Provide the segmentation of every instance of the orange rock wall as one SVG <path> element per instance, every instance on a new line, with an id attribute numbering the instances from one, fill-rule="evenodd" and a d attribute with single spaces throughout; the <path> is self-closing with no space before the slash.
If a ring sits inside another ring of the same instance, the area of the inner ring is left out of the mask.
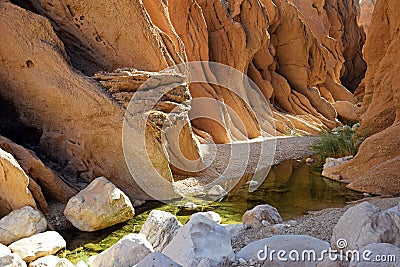
<path id="1" fill-rule="evenodd" d="M 356 190 L 381 194 L 400 194 L 400 174 L 399 170 L 400 144 L 400 79 L 398 74 L 400 70 L 400 57 L 398 52 L 400 48 L 400 22 L 397 17 L 400 12 L 400 2 L 395 0 L 378 0 L 375 7 L 364 50 L 368 69 L 364 80 L 365 86 L 365 94 L 362 105 L 360 135 L 366 131 L 371 135 L 361 146 L 357 155 L 352 161 L 338 166 L 336 171 L 345 179 L 351 181 L 349 187 Z"/>
<path id="2" fill-rule="evenodd" d="M 354 107 L 356 100 L 350 92 L 363 74 L 365 66 L 360 57 L 363 33 L 356 23 L 357 0 L 324 0 L 310 2 L 278 0 L 146 0 L 121 1 L 65 0 L 13 1 L 23 9 L 7 1 L 1 0 L 1 32 L 4 39 L 0 46 L 0 77 L 2 84 L 0 96 L 14 105 L 24 123 L 43 130 L 39 149 L 77 180 L 89 181 L 98 176 L 105 176 L 122 188 L 130 188 L 129 196 L 145 197 L 130 177 L 124 162 L 120 140 L 121 128 L 115 126 L 122 123 L 125 108 L 104 89 L 92 76 L 99 71 L 112 71 L 120 67 L 156 72 L 179 63 L 194 61 L 213 61 L 225 64 L 247 74 L 259 87 L 273 113 L 276 132 L 267 115 L 267 110 L 259 95 L 248 94 L 241 96 L 249 101 L 248 105 L 235 94 L 223 88 L 208 84 L 192 84 L 189 89 L 192 98 L 205 97 L 218 100 L 230 106 L 231 110 L 217 105 L 204 106 L 193 103 L 188 117 L 195 112 L 205 112 L 218 120 L 196 119 L 190 122 L 194 132 L 200 139 L 211 138 L 217 143 L 227 143 L 237 140 L 251 139 L 263 135 L 316 134 L 323 128 L 340 125 L 334 103 L 345 100 L 346 106 Z M 157 168 L 167 179 L 171 179 L 171 172 L 158 140 L 155 136 L 154 160 L 159 163 Z M 181 143 L 195 145 L 190 128 Z M 202 68 L 205 78 L 214 76 L 209 67 Z M 124 88 L 113 88 L 119 93 L 112 96 L 125 97 Z M 191 147 L 190 151 L 197 155 L 196 147 Z M 259 113 L 259 122 L 254 116 Z"/>

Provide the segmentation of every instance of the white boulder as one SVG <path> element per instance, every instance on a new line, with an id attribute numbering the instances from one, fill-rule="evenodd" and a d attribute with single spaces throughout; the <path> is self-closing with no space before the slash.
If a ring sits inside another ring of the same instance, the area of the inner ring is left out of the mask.
<path id="1" fill-rule="evenodd" d="M 359 258 L 353 259 L 349 267 L 377 267 L 381 266 L 390 267 L 398 267 L 399 265 L 398 261 L 400 260 L 400 248 L 390 244 L 386 243 L 374 243 L 366 246 L 362 248 L 359 252 Z"/>
<path id="2" fill-rule="evenodd" d="M 154 251 L 162 251 L 168 244 L 173 238 L 182 225 L 174 215 L 168 212 L 157 210 L 152 210 L 144 224 L 142 226 L 140 233 L 146 236 L 147 239 L 150 243 L 154 249 Z"/>
<path id="3" fill-rule="evenodd" d="M 323 250 L 328 250 L 330 244 L 314 237 L 302 235 L 278 235 L 251 243 L 240 250 L 237 254 L 237 258 L 263 266 L 279 267 L 284 266 L 302 267 L 317 266 L 318 260 L 321 256 Z"/>
<path id="4" fill-rule="evenodd" d="M 134 209 L 128 197 L 118 188 L 104 177 L 99 177 L 93 181 L 83 190 L 69 200 L 65 209 L 64 214 L 69 221 L 79 230 L 89 232 L 99 230 L 131 219 L 134 215 Z"/>
<path id="5" fill-rule="evenodd" d="M 47 223 L 45 218 L 40 212 L 30 206 L 26 206 L 22 208 L 15 210 L 11 212 L 0 220 L 0 243 L 8 245 L 9 244 L 20 239 L 31 236 L 38 233 L 44 232 L 47 228 Z"/>
<path id="6" fill-rule="evenodd" d="M 374 205 L 367 202 L 363 202 L 347 210 L 338 221 L 333 230 L 333 234 L 331 240 L 331 245 L 333 249 L 356 250 L 373 243 L 390 243 L 399 246 L 400 244 L 400 230 L 399 232 L 400 213 L 396 213 L 396 209 L 391 209 L 384 211 Z"/>
<path id="7" fill-rule="evenodd" d="M 48 231 L 46 232 L 37 234 L 27 238 L 24 238 L 13 243 L 9 247 L 12 252 L 18 254 L 26 262 L 31 262 L 40 257 L 51 255 L 56 253 L 61 249 L 66 247 L 66 243 L 62 236 L 58 233 L 54 231 Z"/>
<path id="8" fill-rule="evenodd" d="M 132 266 L 140 262 L 143 258 L 149 254 L 154 251 L 151 245 L 143 234 L 129 234 L 124 237 L 115 244 L 95 257 L 90 265 L 92 267 L 103 267 L 107 266 L 120 267 Z"/>
<path id="9" fill-rule="evenodd" d="M 178 232 L 171 242 L 161 252 L 179 264 L 186 267 L 193 266 L 227 266 L 235 260 L 235 256 L 231 244 L 231 237 L 224 227 L 203 216 L 193 216 Z"/>

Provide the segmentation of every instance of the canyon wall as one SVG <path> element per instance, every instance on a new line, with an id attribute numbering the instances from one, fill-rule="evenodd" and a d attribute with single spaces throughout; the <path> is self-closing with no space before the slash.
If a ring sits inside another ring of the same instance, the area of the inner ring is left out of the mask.
<path id="1" fill-rule="evenodd" d="M 197 141 L 204 142 L 211 138 L 215 143 L 227 143 L 264 136 L 317 134 L 322 128 L 333 128 L 348 120 L 348 113 L 357 110 L 357 101 L 351 93 L 357 86 L 364 74 L 366 66 L 360 55 L 365 34 L 357 24 L 358 0 L 314 0 L 309 2 L 293 0 L 192 0 L 100 1 L 86 0 L 41 1 L 0 0 L 2 41 L 0 45 L 0 62 L 1 100 L 10 104 L 19 116 L 20 124 L 35 129 L 38 134 L 32 147 L 47 159 L 68 182 L 85 184 L 98 176 L 105 176 L 121 188 L 132 198 L 147 198 L 132 179 L 125 164 L 121 140 L 123 119 L 130 98 L 147 79 L 158 76 L 157 72 L 176 64 L 195 61 L 211 61 L 224 64 L 248 75 L 260 89 L 261 95 L 251 91 L 238 95 L 223 87 L 207 83 L 188 85 L 182 82 L 177 92 L 163 98 L 150 114 L 146 137 L 152 163 L 165 179 L 171 181 L 174 173 L 185 173 L 181 169 L 170 165 L 167 160 L 174 156 L 173 139 L 168 141 L 172 150 L 165 150 L 159 135 L 167 117 L 173 125 L 181 117 L 186 124 L 184 134 L 180 134 L 178 143 L 187 148 L 183 153 L 186 158 L 199 159 Z M 199 74 L 211 79 L 214 75 L 211 66 L 203 64 Z M 216 104 L 204 106 L 196 98 L 214 99 Z M 181 116 L 169 115 L 175 107 L 179 107 Z M 205 117 L 191 119 L 200 113 Z M 245 88 L 240 81 L 237 87 Z M 268 117 L 271 108 L 273 118 Z"/>
<path id="2" fill-rule="evenodd" d="M 363 26 L 365 33 L 368 33 L 368 29 L 371 22 L 373 12 L 375 4 L 376 4 L 377 0 L 361 0 L 360 3 L 360 15 L 358 21 L 359 25 L 362 26 Z"/>
<path id="3" fill-rule="evenodd" d="M 359 130 L 359 134 L 367 133 L 371 135 L 361 146 L 357 155 L 352 161 L 338 166 L 334 171 L 350 183 L 349 188 L 365 192 L 381 194 L 399 194 L 400 190 L 399 182 L 400 178 L 400 140 L 399 136 L 400 126 L 400 81 L 398 74 L 400 67 L 400 57 L 398 51 L 400 47 L 400 23 L 398 16 L 400 9 L 400 2 L 395 0 L 377 0 L 364 49 L 365 57 L 368 67 L 364 81 L 365 87 L 365 93 L 362 105 L 361 126 Z"/>

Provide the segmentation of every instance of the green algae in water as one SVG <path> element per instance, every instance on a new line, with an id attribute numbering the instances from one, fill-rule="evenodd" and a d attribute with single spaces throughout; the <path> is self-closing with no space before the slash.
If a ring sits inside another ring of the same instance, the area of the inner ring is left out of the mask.
<path id="1" fill-rule="evenodd" d="M 86 233 L 75 230 L 76 231 L 66 231 L 61 233 L 67 241 L 67 249 L 64 250 L 58 253 L 58 257 L 64 257 L 68 259 L 74 264 L 78 263 L 81 259 L 86 262 L 90 256 L 96 255 L 110 247 L 120 240 L 124 236 L 131 233 L 139 233 L 141 227 L 146 220 L 151 210 L 156 209 L 166 211 L 176 215 L 179 221 L 183 224 L 189 220 L 190 215 L 180 216 L 177 214 L 180 210 L 177 206 L 163 205 L 162 203 L 153 201 L 148 203 L 145 207 L 139 208 L 135 211 L 137 212 L 133 219 L 130 220 L 125 223 L 116 225 L 109 228 L 92 233 Z"/>
<path id="2" fill-rule="evenodd" d="M 182 224 L 186 223 L 191 215 L 199 211 L 207 211 L 212 210 L 221 215 L 223 224 L 240 223 L 244 212 L 260 204 L 269 204 L 277 208 L 283 219 L 294 219 L 310 211 L 328 208 L 341 207 L 347 202 L 362 199 L 362 194 L 347 189 L 343 184 L 326 179 L 321 176 L 321 169 L 317 166 L 291 160 L 272 167 L 270 172 L 261 186 L 252 193 L 248 192 L 248 183 L 253 175 L 245 175 L 232 191 L 221 202 L 210 202 L 196 210 L 190 210 L 172 205 L 168 205 L 154 201 L 148 202 L 142 207 L 137 208 L 135 217 L 129 221 L 94 233 L 83 233 L 78 231 L 61 233 L 67 241 L 67 250 L 60 252 L 58 256 L 67 258 L 74 264 L 81 260 L 86 260 L 90 256 L 98 254 L 113 245 L 124 236 L 131 233 L 137 233 L 153 208 L 169 212 L 175 215 Z"/>

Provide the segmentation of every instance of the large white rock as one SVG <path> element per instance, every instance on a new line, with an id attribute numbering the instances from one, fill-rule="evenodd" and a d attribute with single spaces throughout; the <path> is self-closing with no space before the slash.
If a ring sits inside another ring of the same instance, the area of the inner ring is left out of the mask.
<path id="1" fill-rule="evenodd" d="M 140 233 L 145 235 L 147 239 L 150 243 L 154 249 L 154 251 L 162 251 L 168 244 L 173 238 L 182 225 L 174 215 L 168 212 L 157 210 L 152 210 L 144 224 L 142 226 Z"/>
<path id="2" fill-rule="evenodd" d="M 149 254 L 142 260 L 137 264 L 133 267 L 182 267 L 182 266 L 178 264 L 165 255 L 159 252 L 154 252 Z"/>
<path id="3" fill-rule="evenodd" d="M 338 221 L 333 230 L 333 234 L 331 240 L 331 246 L 335 249 L 354 250 L 359 249 L 369 244 L 376 243 L 390 243 L 399 246 L 400 244 L 400 230 L 399 232 L 400 213 L 396 213 L 397 208 L 395 208 L 384 211 L 374 205 L 367 202 L 363 202 L 347 210 Z"/>
<path id="4" fill-rule="evenodd" d="M 240 250 L 237 254 L 237 258 L 245 260 L 247 262 L 254 262 L 263 266 L 279 267 L 284 266 L 302 267 L 317 266 L 318 260 L 321 256 L 323 250 L 329 250 L 329 243 L 310 236 L 300 235 L 278 235 L 251 243 Z M 280 251 L 284 251 L 286 253 L 279 255 Z"/>
<path id="5" fill-rule="evenodd" d="M 227 266 L 235 260 L 235 256 L 231 244 L 231 237 L 224 227 L 203 216 L 192 216 L 188 223 L 181 228 L 173 239 L 165 248 L 162 252 L 164 254 L 179 264 L 185 267 L 190 266 Z"/>
<path id="6" fill-rule="evenodd" d="M 352 261 L 349 267 L 378 267 L 382 266 L 389 267 L 398 267 L 400 259 L 400 248 L 390 244 L 386 243 L 373 243 L 361 248 L 360 253 L 359 259 Z"/>
<path id="7" fill-rule="evenodd" d="M 26 263 L 22 260 L 20 256 L 14 253 L 9 253 L 11 254 L 0 255 L 0 266 L 3 267 L 26 267 Z"/>
<path id="8" fill-rule="evenodd" d="M 282 223 L 282 219 L 276 208 L 273 207 L 267 204 L 263 205 L 259 205 L 250 210 L 246 211 L 242 218 L 242 221 L 245 225 L 250 226 L 255 228 L 270 225 L 281 223 Z"/>
<path id="9" fill-rule="evenodd" d="M 63 237 L 58 233 L 54 231 L 49 231 L 37 234 L 30 237 L 24 238 L 13 243 L 9 247 L 13 253 L 17 254 L 26 262 L 31 262 L 38 258 L 54 254 L 60 250 L 66 247 L 66 243 Z"/>
<path id="10" fill-rule="evenodd" d="M 69 221 L 79 230 L 89 232 L 99 230 L 131 219 L 134 215 L 134 209 L 128 197 L 118 188 L 104 177 L 99 177 L 93 181 L 83 190 L 69 200 L 65 209 L 64 214 Z"/>
<path id="11" fill-rule="evenodd" d="M 56 256 L 52 255 L 48 256 L 42 257 L 34 261 L 29 264 L 29 267 L 74 267 L 74 266 L 68 259 L 64 258 L 60 258 Z"/>
<path id="12" fill-rule="evenodd" d="M 6 216 L 0 220 L 0 242 L 7 245 L 13 242 L 23 238 L 31 236 L 35 234 L 43 232 L 47 229 L 47 222 L 43 215 L 39 211 L 29 206 L 27 206 L 20 209 L 15 210 L 10 213 Z"/>
<path id="13" fill-rule="evenodd" d="M 143 234 L 129 234 L 124 237 L 111 247 L 101 253 L 94 258 L 90 266 L 93 267 L 104 267 L 108 266 L 119 267 L 133 266 L 142 260 L 147 255 L 154 251 L 151 245 Z"/>

